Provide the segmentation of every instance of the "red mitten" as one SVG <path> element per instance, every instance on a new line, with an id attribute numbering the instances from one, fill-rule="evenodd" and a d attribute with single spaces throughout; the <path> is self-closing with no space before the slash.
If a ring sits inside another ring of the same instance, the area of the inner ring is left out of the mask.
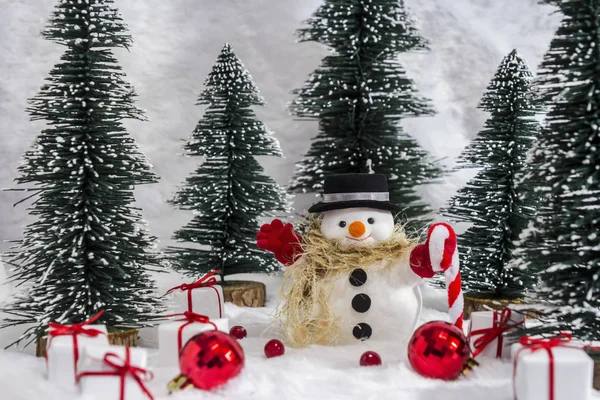
<path id="1" fill-rule="evenodd" d="M 446 271 L 452 264 L 452 259 L 457 246 L 457 241 L 455 233 L 451 226 L 445 223 L 437 223 L 432 225 L 429 229 L 426 242 L 415 247 L 411 253 L 410 258 L 410 265 L 412 270 L 419 276 L 423 278 L 431 278 L 438 272 Z"/>
<path id="2" fill-rule="evenodd" d="M 257 242 L 257 246 L 262 249 L 273 253 L 278 261 L 287 266 L 293 264 L 302 253 L 301 242 L 301 238 L 293 230 L 293 225 L 289 223 L 285 225 L 278 219 L 274 219 L 270 224 L 265 224 L 261 226 L 260 230 L 256 236 Z"/>

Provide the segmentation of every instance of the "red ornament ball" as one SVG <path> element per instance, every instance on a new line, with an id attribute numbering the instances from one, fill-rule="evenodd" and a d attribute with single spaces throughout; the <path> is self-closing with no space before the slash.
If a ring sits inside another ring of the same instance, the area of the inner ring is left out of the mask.
<path id="1" fill-rule="evenodd" d="M 244 353 L 238 342 L 231 336 L 225 333 L 214 330 L 203 332 L 192 337 L 184 346 L 181 351 L 179 359 L 180 372 L 197 388 L 205 390 L 210 390 L 223 384 L 240 373 L 244 365 Z"/>
<path id="2" fill-rule="evenodd" d="M 231 335 L 237 339 L 242 339 L 246 337 L 247 336 L 247 332 L 245 328 L 241 326 L 237 325 L 238 326 L 233 326 L 230 330 L 230 335 Z"/>
<path id="3" fill-rule="evenodd" d="M 382 363 L 381 356 L 380 358 L 379 354 L 373 351 L 368 351 L 364 353 L 363 353 L 361 357 L 360 358 L 360 366 L 374 366 L 381 365 Z"/>
<path id="4" fill-rule="evenodd" d="M 273 339 L 269 341 L 265 344 L 264 351 L 266 357 L 269 358 L 280 356 L 284 354 L 285 352 L 285 348 L 282 342 L 276 339 Z"/>
<path id="5" fill-rule="evenodd" d="M 461 329 L 449 323 L 441 321 L 433 321 L 425 324 L 418 328 L 411 337 L 408 348 L 408 359 L 413 369 L 419 374 L 425 377 L 447 380 L 456 379 L 465 368 L 470 357 L 470 351 L 467 339 Z"/>

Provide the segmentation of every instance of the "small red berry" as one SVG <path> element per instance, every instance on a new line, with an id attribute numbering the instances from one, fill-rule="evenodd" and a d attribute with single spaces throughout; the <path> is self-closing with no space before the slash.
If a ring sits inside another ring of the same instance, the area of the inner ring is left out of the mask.
<path id="1" fill-rule="evenodd" d="M 360 365 L 363 366 L 375 366 L 383 364 L 381 358 L 378 353 L 371 351 L 366 351 L 368 352 L 363 353 L 360 359 Z"/>
<path id="2" fill-rule="evenodd" d="M 241 326 L 237 325 L 238 326 L 233 326 L 230 330 L 229 334 L 239 340 L 244 338 L 247 336 L 247 332 L 245 328 Z"/>
<path id="3" fill-rule="evenodd" d="M 271 339 L 273 340 L 268 341 L 265 346 L 264 348 L 264 352 L 267 358 L 270 358 L 280 356 L 284 354 L 285 350 L 285 348 L 282 342 L 276 339 Z"/>

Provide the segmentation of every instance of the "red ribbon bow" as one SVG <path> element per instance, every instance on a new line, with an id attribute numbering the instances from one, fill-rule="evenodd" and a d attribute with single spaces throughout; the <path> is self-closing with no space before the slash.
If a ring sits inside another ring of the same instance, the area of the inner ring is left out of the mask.
<path id="1" fill-rule="evenodd" d="M 513 391 L 516 400 L 516 395 L 515 378 L 517 370 L 517 363 L 519 355 L 523 350 L 529 350 L 533 352 L 540 350 L 546 350 L 549 357 L 549 400 L 555 400 L 554 385 L 555 376 L 554 369 L 554 359 L 552 349 L 556 347 L 563 347 L 578 348 L 580 347 L 570 346 L 566 345 L 571 341 L 572 336 L 568 333 L 563 332 L 556 337 L 548 339 L 536 339 L 525 336 L 520 338 L 519 342 L 523 347 L 515 354 L 513 374 Z"/>
<path id="2" fill-rule="evenodd" d="M 524 320 L 517 323 L 509 324 L 511 320 L 512 312 L 509 308 L 504 308 L 499 315 L 496 311 L 493 314 L 493 326 L 489 328 L 481 329 L 470 332 L 470 337 L 480 335 L 482 336 L 473 342 L 474 351 L 472 357 L 475 358 L 492 342 L 497 338 L 496 358 L 502 357 L 504 333 L 509 331 L 518 326 L 523 324 Z"/>
<path id="3" fill-rule="evenodd" d="M 173 317 L 182 316 L 185 318 L 174 320 L 178 322 L 184 321 L 188 321 L 181 325 L 178 330 L 178 353 L 180 353 L 182 349 L 183 345 L 182 340 L 182 334 L 185 327 L 191 324 L 196 322 L 205 324 L 209 324 L 213 326 L 214 330 L 218 329 L 216 325 L 212 322 L 208 316 L 197 314 L 191 311 L 187 311 L 180 314 L 173 314 L 165 316 L 167 317 Z"/>
<path id="4" fill-rule="evenodd" d="M 198 280 L 190 284 L 185 283 L 174 287 L 168 290 L 165 294 L 168 294 L 176 290 L 187 291 L 187 295 L 188 311 L 193 313 L 192 296 L 192 290 L 194 289 L 206 287 L 212 288 L 215 292 L 218 298 L 219 310 L 219 318 L 222 318 L 222 314 L 221 297 L 218 290 L 213 286 L 218 283 L 214 275 L 222 272 L 218 270 L 214 270 L 204 276 Z"/>
<path id="5" fill-rule="evenodd" d="M 153 374 L 148 370 L 132 365 L 130 361 L 130 349 L 125 346 L 125 359 L 123 359 L 114 353 L 106 353 L 102 360 L 105 364 L 111 367 L 114 371 L 84 371 L 77 376 L 77 380 L 78 380 L 85 376 L 116 376 L 120 377 L 120 400 L 125 400 L 125 381 L 128 375 L 136 382 L 149 399 L 153 400 L 153 396 L 143 382 L 153 379 Z"/>
<path id="6" fill-rule="evenodd" d="M 82 334 L 87 336 L 91 336 L 95 337 L 105 332 L 94 329 L 84 327 L 93 323 L 97 321 L 101 316 L 105 312 L 102 310 L 89 319 L 83 322 L 70 325 L 63 325 L 58 323 L 52 322 L 49 323 L 49 329 L 50 327 L 49 336 L 51 337 L 67 335 L 77 335 Z"/>
<path id="7" fill-rule="evenodd" d="M 78 335 L 82 335 L 92 337 L 96 337 L 105 333 L 97 329 L 91 328 L 86 328 L 86 325 L 89 325 L 95 322 L 101 317 L 104 311 L 102 310 L 89 319 L 83 322 L 70 325 L 65 325 L 53 322 L 49 322 L 49 329 L 48 336 L 49 336 L 47 349 L 49 347 L 54 337 L 63 336 L 72 336 L 73 341 L 74 367 L 75 376 L 77 376 L 77 366 L 79 358 L 79 349 L 77 337 Z M 48 356 L 48 352 L 46 352 L 45 357 L 47 361 Z"/>

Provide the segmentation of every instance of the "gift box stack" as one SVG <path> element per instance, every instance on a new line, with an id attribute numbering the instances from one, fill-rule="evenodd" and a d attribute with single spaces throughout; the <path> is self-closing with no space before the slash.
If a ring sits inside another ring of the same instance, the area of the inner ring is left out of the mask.
<path id="1" fill-rule="evenodd" d="M 73 391 L 77 389 L 89 399 L 109 400 L 113 399 L 128 400 L 152 399 L 152 395 L 145 384 L 152 379 L 152 373 L 147 370 L 147 351 L 143 349 L 109 345 L 107 327 L 94 323 L 103 315 L 102 311 L 83 323 L 68 325 L 50 323 L 46 350 L 47 372 L 48 379 L 63 389 Z M 212 272 L 199 280 L 190 284 L 183 284 L 169 290 L 176 301 L 172 310 L 176 313 L 165 316 L 173 319 L 158 326 L 159 366 L 164 367 L 178 367 L 180 351 L 187 341 L 196 334 L 209 330 L 229 331 L 229 321 L 223 315 L 223 293 Z"/>
<path id="2" fill-rule="evenodd" d="M 176 313 L 168 316 L 176 319 L 172 321 L 160 324 L 158 330 L 159 364 L 163 366 L 177 366 L 182 347 L 193 335 L 209 330 L 229 331 L 229 320 L 223 317 L 223 296 L 222 287 L 218 285 L 215 275 L 219 271 L 213 271 L 192 284 L 183 284 L 170 289 L 166 294 L 172 294 L 175 300 L 174 310 Z"/>
<path id="3" fill-rule="evenodd" d="M 58 386 L 68 391 L 80 390 L 88 399 L 101 399 L 138 400 L 152 397 L 145 384 L 152 378 L 150 371 L 146 370 L 147 357 L 145 349 L 130 349 L 126 347 L 109 345 L 106 326 L 99 324 L 93 324 L 102 316 L 101 312 L 85 322 L 71 325 L 64 325 L 56 323 L 50 323 L 46 350 L 47 372 L 48 379 Z"/>
<path id="4" fill-rule="evenodd" d="M 588 354 L 593 352 L 593 348 L 571 341 L 571 336 L 566 333 L 554 338 L 539 338 L 521 337 L 515 344 L 506 336 L 525 323 L 524 315 L 507 308 L 500 311 L 472 312 L 468 336 L 474 358 L 482 357 L 508 359 L 513 361 L 513 384 L 514 398 L 518 400 L 561 400 L 588 399 L 591 394 L 594 370 L 594 363 Z"/>
<path id="5" fill-rule="evenodd" d="M 50 323 L 49 327 L 47 344 L 45 353 L 48 379 L 63 389 L 73 390 L 76 386 L 79 362 L 81 358 L 84 347 L 89 345 L 104 346 L 109 346 L 107 331 L 105 325 L 92 324 L 99 319 L 103 312 L 101 312 L 83 323 L 71 325 L 63 325 L 56 323 Z"/>

